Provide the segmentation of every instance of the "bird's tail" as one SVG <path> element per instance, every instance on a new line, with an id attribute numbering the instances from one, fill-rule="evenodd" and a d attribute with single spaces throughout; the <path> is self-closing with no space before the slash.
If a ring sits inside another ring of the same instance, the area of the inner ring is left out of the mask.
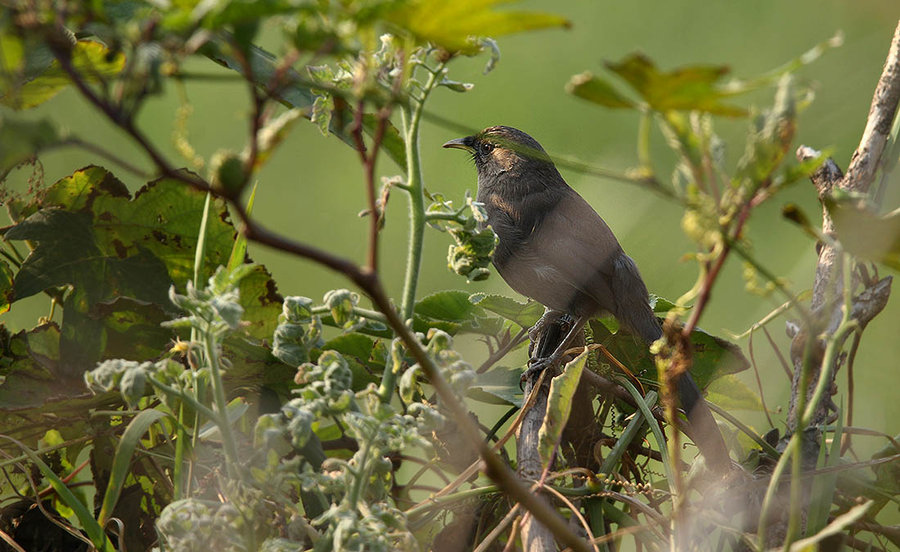
<path id="1" fill-rule="evenodd" d="M 619 312 L 615 313 L 616 318 L 650 345 L 662 336 L 662 328 L 649 303 L 649 294 L 632 259 L 623 253 L 615 263 L 615 271 L 613 281 L 613 288 Z M 702 453 L 708 465 L 718 473 L 725 473 L 730 465 L 730 459 L 723 439 L 710 409 L 703 398 L 700 390 L 690 373 L 686 372 L 678 376 L 677 385 L 678 398 L 691 426 L 691 437 Z"/>

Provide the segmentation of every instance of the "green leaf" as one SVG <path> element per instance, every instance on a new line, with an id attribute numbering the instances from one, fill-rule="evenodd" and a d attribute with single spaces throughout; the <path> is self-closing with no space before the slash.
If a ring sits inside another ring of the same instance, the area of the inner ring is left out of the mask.
<path id="1" fill-rule="evenodd" d="M 570 27 L 570 22 L 561 16 L 539 12 L 513 11 L 494 11 L 495 6 L 505 3 L 510 0 L 415 0 L 407 3 L 398 3 L 398 8 L 386 15 L 386 19 L 408 31 L 419 40 L 434 44 L 452 52 L 471 54 L 477 53 L 481 47 L 474 39 L 487 36 L 494 37 L 523 31 L 555 27 Z"/>
<path id="2" fill-rule="evenodd" d="M 18 165 L 32 158 L 42 151 L 59 143 L 60 137 L 54 124 L 49 119 L 42 119 L 35 121 L 23 120 L 6 115 L 0 115 L 0 144 L 4 145 L 0 153 L 0 181 L 4 178 L 7 173 Z"/>
<path id="3" fill-rule="evenodd" d="M 606 107 L 613 108 L 634 108 L 635 104 L 616 90 L 611 83 L 606 80 L 596 76 L 589 72 L 585 72 L 578 75 L 573 76 L 566 85 L 566 91 L 570 94 L 593 103 Z"/>
<path id="4" fill-rule="evenodd" d="M 530 300 L 524 303 L 521 303 L 511 298 L 495 294 L 476 293 L 469 296 L 468 299 L 472 304 L 484 309 L 495 313 L 505 318 L 514 322 L 524 328 L 531 328 L 540 318 L 544 312 L 544 307 L 538 303 Z"/>
<path id="5" fill-rule="evenodd" d="M 55 59 L 46 65 L 48 52 L 39 48 L 33 55 L 26 49 L 26 55 L 17 59 L 18 63 L 4 68 L 11 81 L 4 87 L 5 93 L 0 99 L 0 103 L 17 110 L 25 109 L 37 106 L 50 99 L 70 83 L 69 75 Z M 77 73 L 87 82 L 92 83 L 115 76 L 124 68 L 125 56 L 121 53 L 114 53 L 101 43 L 90 40 L 80 40 L 73 44 L 70 53 L 70 62 Z M 4 50 L 15 39 L 6 38 L 2 45 Z"/>
<path id="6" fill-rule="evenodd" d="M 64 302 L 62 333 L 59 358 L 68 375 L 75 376 L 82 371 L 91 368 L 100 358 L 103 345 L 103 320 L 90 314 L 96 303 L 119 296 L 129 296 L 159 304 L 166 301 L 166 291 L 170 282 L 164 263 L 145 250 L 138 250 L 134 256 L 120 256 L 115 248 L 103 248 L 94 233 L 88 213 L 63 211 L 59 209 L 43 209 L 9 230 L 6 235 L 7 239 L 28 240 L 37 245 L 23 263 L 14 280 L 13 291 L 16 300 L 31 296 L 51 287 L 70 285 L 75 286 Z"/>
<path id="7" fill-rule="evenodd" d="M 741 380 L 735 374 L 729 374 L 712 381 L 708 387 L 708 393 L 707 400 L 729 411 L 740 409 L 760 412 L 764 411 L 763 405 L 757 393 L 752 390 Z"/>
<path id="8" fill-rule="evenodd" d="M 824 529 L 827 525 L 831 507 L 834 501 L 839 471 L 835 468 L 839 465 L 841 457 L 841 444 L 843 432 L 843 414 L 842 409 L 838 411 L 830 449 L 826 449 L 824 445 L 820 447 L 820 460 L 817 467 L 821 469 L 826 469 L 826 472 L 813 479 L 808 517 L 808 532 L 814 534 Z"/>
<path id="9" fill-rule="evenodd" d="M 416 302 L 415 309 L 416 314 L 428 318 L 457 322 L 464 322 L 483 311 L 468 301 L 469 294 L 462 291 L 441 291 L 425 297 Z"/>
<path id="10" fill-rule="evenodd" d="M 475 382 L 468 390 L 467 395 L 474 400 L 490 404 L 512 405 L 521 407 L 523 403 L 523 394 L 520 387 L 521 369 L 513 367 L 497 367 L 477 375 Z"/>
<path id="11" fill-rule="evenodd" d="M 168 289 L 173 283 L 180 288 L 193 276 L 193 266 L 206 195 L 179 182 L 164 179 L 150 183 L 131 198 L 126 187 L 105 169 L 89 166 L 51 185 L 29 204 L 16 204 L 12 217 L 21 222 L 6 232 L 6 239 L 28 240 L 34 249 L 21 266 L 13 285 L 15 301 L 52 287 L 73 286 L 64 303 L 60 352 L 63 366 L 70 368 L 73 378 L 78 371 L 91 368 L 101 358 L 150 354 L 145 348 L 163 349 L 166 339 L 155 325 L 164 314 L 175 311 L 168 298 Z M 252 267 L 246 280 L 241 283 L 248 324 L 247 333 L 259 341 L 270 337 L 282 302 L 270 277 L 262 267 Z M 227 262 L 234 243 L 235 230 L 227 221 L 227 209 L 222 201 L 216 200 L 212 204 L 206 235 L 205 256 L 207 271 Z M 127 346 L 119 347 L 128 338 L 136 339 L 143 351 Z M 115 302 L 124 296 L 134 300 L 129 304 Z"/>
<path id="12" fill-rule="evenodd" d="M 147 361 L 157 359 L 162 351 L 167 349 L 172 338 L 172 332 L 160 325 L 171 318 L 171 314 L 162 305 L 127 297 L 117 297 L 111 300 L 98 302 L 91 311 L 91 315 L 103 321 L 103 327 L 106 335 L 103 357 L 108 358 L 126 358 L 137 361 Z"/>
<path id="13" fill-rule="evenodd" d="M 691 373 L 698 386 L 703 390 L 713 381 L 724 376 L 737 373 L 748 368 L 749 364 L 741 352 L 739 347 L 723 339 L 711 335 L 700 329 L 696 329 L 691 335 L 691 342 L 693 350 L 693 362 Z M 604 345 L 610 352 L 617 359 L 644 383 L 654 385 L 658 384 L 658 376 L 654 360 L 645 343 L 635 336 L 619 331 L 617 322 L 611 317 L 589 321 L 589 326 L 593 334 L 593 342 Z M 600 362 L 604 363 L 604 357 L 600 356 Z"/>
<path id="14" fill-rule="evenodd" d="M 43 476 L 47 479 L 62 503 L 72 509 L 88 536 L 92 544 L 101 552 L 115 552 L 115 549 L 100 525 L 87 508 L 73 493 L 68 487 L 36 453 L 19 441 L 4 435 L 0 435 L 3 438 L 19 446 L 29 459 L 39 470 Z"/>
<path id="15" fill-rule="evenodd" d="M 701 111 L 719 115 L 738 117 L 747 115 L 746 109 L 726 104 L 720 101 L 734 94 L 721 87 L 718 82 L 730 70 L 723 66 L 687 66 L 667 72 L 659 71 L 652 60 L 641 54 L 631 54 L 619 62 L 606 62 L 607 68 L 619 76 L 633 88 L 653 110 L 662 112 L 669 111 Z"/>
<path id="16" fill-rule="evenodd" d="M 13 272 L 6 261 L 0 260 L 0 314 L 8 311 L 14 296 L 13 291 Z"/>
<path id="17" fill-rule="evenodd" d="M 580 381 L 582 372 L 588 357 L 588 351 L 585 350 L 573 360 L 567 363 L 561 375 L 551 380 L 548 402 L 545 417 L 539 432 L 539 442 L 538 447 L 543 467 L 549 466 L 571 412 L 573 397 Z"/>
<path id="18" fill-rule="evenodd" d="M 359 391 L 363 389 L 370 383 L 378 383 L 379 377 L 375 374 L 380 374 L 385 367 L 384 358 L 377 358 L 380 340 L 358 333 L 347 333 L 336 337 L 328 341 L 312 354 L 313 358 L 317 357 L 321 351 L 334 350 L 338 352 L 347 360 L 353 376 L 353 391 Z"/>
<path id="19" fill-rule="evenodd" d="M 278 323 L 278 317 L 282 309 L 283 297 L 278 293 L 277 288 L 270 272 L 262 265 L 253 265 L 252 270 L 239 281 L 240 303 L 244 309 L 241 317 L 242 329 L 257 341 L 270 340 Z"/>
<path id="20" fill-rule="evenodd" d="M 873 504 L 872 500 L 854 506 L 845 513 L 838 516 L 821 531 L 810 537 L 792 543 L 790 547 L 790 552 L 804 552 L 812 550 L 819 550 L 818 543 L 826 539 L 843 533 L 849 527 L 865 516 L 866 512 L 870 509 Z"/>
<path id="21" fill-rule="evenodd" d="M 895 211 L 884 216 L 880 216 L 860 208 L 852 202 L 838 201 L 831 197 L 825 197 L 824 202 L 834 223 L 838 238 L 844 249 L 856 256 L 872 261 L 881 263 L 896 270 L 900 270 L 900 211 Z"/>
<path id="22" fill-rule="evenodd" d="M 164 412 L 154 409 L 149 409 L 141 412 L 130 422 L 121 437 L 117 446 L 108 483 L 105 492 L 100 512 L 97 521 L 101 526 L 105 526 L 115 507 L 130 471 L 131 459 L 143 436 L 152 424 L 166 416 Z"/>
<path id="23" fill-rule="evenodd" d="M 0 404 L 5 412 L 41 405 L 55 394 L 65 392 L 72 380 L 59 377 L 57 360 L 59 356 L 59 328 L 53 323 L 42 325 L 27 332 L 23 330 L 3 341 L 0 357 L 3 361 L 0 370 L 1 381 L 0 386 Z"/>

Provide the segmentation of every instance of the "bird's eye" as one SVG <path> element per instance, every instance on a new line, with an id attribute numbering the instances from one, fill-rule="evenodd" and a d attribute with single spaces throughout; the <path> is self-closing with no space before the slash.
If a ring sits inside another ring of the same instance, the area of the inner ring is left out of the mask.
<path id="1" fill-rule="evenodd" d="M 482 142 L 479 146 L 480 153 L 483 155 L 487 155 L 491 153 L 493 151 L 494 147 L 493 143 L 487 142 Z"/>

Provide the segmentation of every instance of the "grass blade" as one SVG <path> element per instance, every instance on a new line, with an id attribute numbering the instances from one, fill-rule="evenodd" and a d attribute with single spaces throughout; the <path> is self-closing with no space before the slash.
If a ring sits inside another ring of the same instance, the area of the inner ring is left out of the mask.
<path id="1" fill-rule="evenodd" d="M 134 418 L 129 424 L 122 436 L 117 447 L 108 484 L 104 496 L 98 520 L 101 526 L 105 526 L 110 517 L 126 481 L 132 457 L 142 437 L 153 423 L 167 415 L 163 412 L 153 409 L 143 411 Z"/>
<path id="2" fill-rule="evenodd" d="M 68 487 L 38 455 L 23 443 L 8 436 L 0 435 L 0 437 L 14 443 L 27 455 L 29 460 L 37 467 L 50 484 L 62 502 L 72 509 L 96 549 L 101 552 L 115 552 L 115 549 L 101 526 L 88 509 L 72 492 Z"/>

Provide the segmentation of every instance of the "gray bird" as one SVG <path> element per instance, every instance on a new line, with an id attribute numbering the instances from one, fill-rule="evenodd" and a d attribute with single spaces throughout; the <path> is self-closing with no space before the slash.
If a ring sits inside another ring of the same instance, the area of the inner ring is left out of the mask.
<path id="1" fill-rule="evenodd" d="M 624 251 L 609 227 L 591 206 L 566 183 L 541 145 L 525 132 L 506 126 L 492 126 L 475 135 L 448 141 L 442 147 L 463 149 L 472 155 L 478 174 L 477 200 L 484 204 L 490 224 L 498 238 L 492 261 L 502 278 L 516 291 L 551 309 L 530 333 L 533 338 L 538 328 L 565 313 L 576 320 L 565 338 L 549 357 L 530 360 L 529 372 L 539 371 L 558 361 L 589 319 L 603 312 L 610 313 L 626 328 L 640 337 L 649 345 L 662 336 L 662 329 L 649 304 L 649 294 L 635 263 Z M 704 433 L 714 432 L 714 455 L 728 457 L 721 436 L 693 378 L 686 372 L 677 381 L 680 402 L 691 423 Z"/>

